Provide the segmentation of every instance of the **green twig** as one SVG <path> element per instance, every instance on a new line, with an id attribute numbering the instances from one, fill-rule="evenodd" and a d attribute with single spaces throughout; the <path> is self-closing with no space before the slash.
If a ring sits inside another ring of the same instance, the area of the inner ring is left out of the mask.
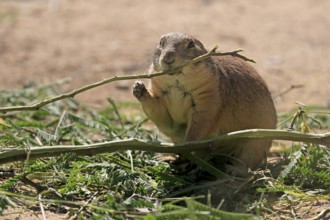
<path id="1" fill-rule="evenodd" d="M 0 109 L 0 113 L 12 112 L 17 111 L 32 111 L 37 110 L 46 105 L 63 99 L 70 98 L 74 98 L 78 94 L 82 93 L 86 91 L 115 81 L 124 80 L 142 79 L 155 77 L 168 74 L 174 74 L 181 71 L 180 70 L 184 67 L 193 63 L 195 63 L 212 56 L 227 56 L 229 55 L 240 58 L 246 61 L 254 62 L 253 60 L 244 56 L 238 53 L 244 51 L 240 49 L 229 52 L 217 53 L 215 52 L 218 47 L 216 46 L 207 53 L 191 60 L 178 67 L 171 70 L 148 73 L 136 75 L 118 76 L 111 77 L 98 82 L 81 87 L 70 92 L 64 93 L 54 97 L 47 99 L 41 101 L 31 105 L 27 106 L 2 107 Z"/>
<path id="2" fill-rule="evenodd" d="M 28 149 L 18 149 L 5 151 L 0 153 L 0 164 L 17 161 L 25 161 L 28 154 L 30 159 L 45 157 L 52 157 L 59 156 L 66 153 L 74 153 L 78 155 L 83 155 L 92 156 L 100 153 L 120 151 L 131 150 L 138 150 L 151 152 L 168 153 L 181 154 L 201 150 L 207 150 L 209 151 L 217 149 L 209 148 L 210 144 L 214 146 L 222 146 L 220 145 L 239 141 L 243 139 L 264 139 L 285 140 L 318 144 L 324 145 L 330 148 L 330 133 L 320 134 L 306 134 L 293 131 L 289 131 L 266 129 L 252 129 L 248 130 L 238 131 L 222 135 L 208 140 L 189 142 L 179 144 L 152 142 L 143 140 L 133 139 L 105 142 L 86 145 L 78 145 L 74 146 L 70 145 L 48 146 L 40 147 L 31 147 Z"/>

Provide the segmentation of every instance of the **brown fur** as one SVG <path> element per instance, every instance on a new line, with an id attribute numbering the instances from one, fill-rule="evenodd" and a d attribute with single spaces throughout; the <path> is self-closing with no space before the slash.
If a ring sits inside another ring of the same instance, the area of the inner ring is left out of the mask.
<path id="1" fill-rule="evenodd" d="M 272 99 L 265 83 L 253 67 L 241 59 L 230 56 L 208 58 L 200 62 L 184 67 L 181 73 L 174 75 L 168 75 L 152 78 L 148 89 L 140 82 L 136 83 L 133 89 L 133 93 L 141 103 L 146 114 L 157 126 L 159 130 L 166 134 L 175 142 L 192 141 L 206 139 L 229 132 L 246 129 L 259 128 L 275 128 L 276 122 L 276 113 Z M 161 38 L 160 44 L 156 49 L 150 71 L 156 71 L 172 69 L 194 58 L 207 52 L 202 43 L 193 37 L 178 33 L 169 33 Z M 211 155 L 220 153 L 231 154 L 244 162 L 245 166 L 236 165 L 239 170 L 254 169 L 262 162 L 271 144 L 271 140 L 242 141 L 234 145 L 222 146 L 215 152 L 201 152 L 197 154 L 208 159 Z"/>

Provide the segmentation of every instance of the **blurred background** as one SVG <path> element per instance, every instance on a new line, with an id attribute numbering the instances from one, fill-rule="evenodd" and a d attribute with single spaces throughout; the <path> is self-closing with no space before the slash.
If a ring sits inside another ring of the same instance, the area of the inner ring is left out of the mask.
<path id="1" fill-rule="evenodd" d="M 254 59 L 257 63 L 253 65 L 266 81 L 273 95 L 277 95 L 294 85 L 304 85 L 304 88 L 296 89 L 276 100 L 276 106 L 279 111 L 297 108 L 296 102 L 307 104 L 330 105 L 330 15 L 330 1 L 322 0 L 293 0 L 289 1 L 257 0 L 179 0 L 147 0 L 143 1 L 125 0 L 1 0 L 0 8 L 0 89 L 9 89 L 32 85 L 46 84 L 69 77 L 73 80 L 65 87 L 70 90 L 116 75 L 139 74 L 147 71 L 155 47 L 158 43 L 160 36 L 168 32 L 185 32 L 201 40 L 209 50 L 218 43 L 222 52 L 241 48 L 245 50 L 243 54 Z M 134 101 L 131 91 L 132 81 L 120 81 L 81 94 L 76 97 L 85 103 L 100 107 L 106 105 L 106 98 L 110 97 L 118 101 Z"/>

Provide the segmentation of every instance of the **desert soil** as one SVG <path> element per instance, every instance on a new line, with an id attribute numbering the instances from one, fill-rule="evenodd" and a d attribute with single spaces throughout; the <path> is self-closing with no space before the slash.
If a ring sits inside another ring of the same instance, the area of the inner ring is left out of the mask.
<path id="1" fill-rule="evenodd" d="M 153 51 L 161 35 L 170 32 L 184 32 L 199 38 L 209 49 L 218 44 L 221 51 L 228 51 L 240 48 L 244 48 L 244 55 L 253 58 L 257 63 L 253 65 L 267 82 L 271 91 L 275 96 L 293 85 L 301 85 L 305 87 L 294 90 L 275 100 L 277 109 L 281 111 L 297 108 L 296 101 L 308 105 L 316 104 L 330 107 L 330 82 L 330 0 L 293 0 L 289 1 L 257 0 L 235 0 L 179 0 L 146 0 L 142 1 L 122 0 L 96 0 L 90 1 L 78 0 L 0 0 L 0 89 L 12 89 L 35 84 L 40 85 L 67 78 L 72 80 L 64 89 L 71 90 L 112 76 L 145 73 L 148 68 Z M 107 103 L 105 98 L 110 97 L 118 101 L 136 101 L 131 94 L 132 81 L 122 81 L 102 86 L 77 96 L 84 104 L 103 108 Z"/>
<path id="2" fill-rule="evenodd" d="M 70 90 L 116 75 L 139 74 L 147 71 L 154 48 L 162 34 L 175 31 L 187 33 L 197 37 L 210 49 L 218 43 L 220 50 L 225 51 L 241 48 L 245 50 L 244 54 L 256 60 L 254 66 L 266 80 L 274 96 L 293 85 L 301 85 L 305 86 L 276 99 L 276 106 L 279 111 L 297 108 L 296 103 L 329 105 L 330 83 L 330 15 L 330 1 L 322 0 L 294 0 L 290 1 L 252 0 L 221 1 L 211 0 L 169 0 L 165 1 L 157 0 L 134 1 L 128 0 L 95 0 L 91 1 L 75 0 L 1 0 L 0 5 L 0 89 L 18 88 L 32 83 L 41 84 L 49 83 L 68 77 L 72 79 L 65 89 Z M 135 101 L 130 91 L 133 81 L 120 81 L 84 93 L 76 97 L 87 104 L 105 106 L 107 96 L 120 101 L 124 100 Z"/>

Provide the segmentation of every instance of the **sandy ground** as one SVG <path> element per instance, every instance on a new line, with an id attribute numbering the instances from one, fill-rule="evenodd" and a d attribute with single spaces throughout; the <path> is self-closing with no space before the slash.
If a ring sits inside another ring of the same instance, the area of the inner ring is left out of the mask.
<path id="1" fill-rule="evenodd" d="M 252 0 L 248 1 L 210 0 L 169 0 L 165 1 L 157 0 L 134 1 L 130 0 L 95 0 L 91 1 L 75 0 L 1 0 L 0 5 L 0 88 L 16 88 L 34 82 L 38 84 L 49 83 L 69 76 L 73 81 L 65 88 L 69 90 L 116 75 L 122 75 L 140 73 L 147 71 L 154 48 L 162 34 L 175 31 L 183 32 L 196 36 L 209 48 L 218 44 L 223 52 L 243 47 L 245 56 L 253 58 L 258 62 L 254 66 L 265 79 L 274 95 L 288 88 L 292 85 L 303 84 L 304 88 L 295 90 L 276 101 L 277 110 L 284 110 L 296 108 L 295 101 L 307 104 L 328 104 L 330 91 L 330 34 L 330 1 L 322 0 L 294 0 L 290 1 Z M 133 81 L 123 81 L 95 89 L 78 96 L 84 103 L 105 104 L 107 96 L 118 100 L 134 100 L 130 90 Z"/>

